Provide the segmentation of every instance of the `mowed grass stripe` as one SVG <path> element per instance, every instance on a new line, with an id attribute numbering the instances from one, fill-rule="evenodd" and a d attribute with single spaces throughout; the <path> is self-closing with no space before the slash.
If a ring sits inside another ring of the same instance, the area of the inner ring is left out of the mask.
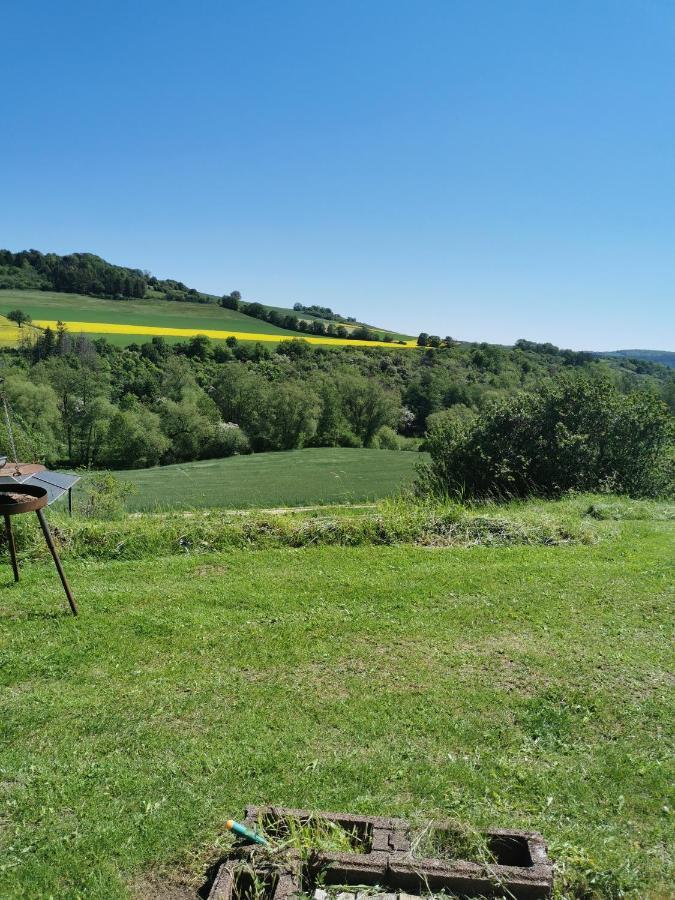
<path id="1" fill-rule="evenodd" d="M 243 341 L 278 342 L 284 335 L 215 329 L 193 328 L 177 328 L 97 322 L 66 321 L 62 320 L 70 332 L 77 333 L 115 334 L 178 337 L 191 337 L 202 335 L 215 340 L 224 340 L 230 337 Z M 298 337 L 312 344 L 344 346 L 391 347 L 413 347 L 417 344 L 412 341 L 403 344 L 382 344 L 378 342 L 353 339 L 339 339 L 295 333 L 287 337 Z M 57 328 L 57 320 L 34 320 L 34 325 L 40 328 Z"/>

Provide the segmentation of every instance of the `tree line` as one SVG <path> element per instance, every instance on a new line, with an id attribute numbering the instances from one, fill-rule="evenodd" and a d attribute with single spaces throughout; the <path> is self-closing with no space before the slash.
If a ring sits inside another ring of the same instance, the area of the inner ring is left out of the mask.
<path id="1" fill-rule="evenodd" d="M 316 317 L 339 322 L 345 322 L 355 324 L 357 320 L 353 317 L 345 317 L 335 312 L 330 308 L 314 304 L 310 305 L 306 305 L 296 302 L 293 306 L 294 311 L 303 312 Z"/>
<path id="2" fill-rule="evenodd" d="M 301 339 L 282 340 L 275 349 L 261 343 L 213 342 L 201 335 L 172 345 L 160 337 L 124 348 L 70 333 L 62 323 L 56 330 L 46 329 L 34 344 L 28 340 L 17 350 L 3 350 L 4 389 L 17 423 L 22 456 L 55 465 L 127 468 L 268 450 L 283 450 L 309 446 L 379 447 L 389 449 L 416 449 L 444 429 L 469 428 L 498 403 L 532 393 L 562 373 L 581 374 L 596 382 L 606 378 L 620 395 L 649 395 L 675 405 L 675 375 L 656 364 L 649 373 L 639 372 L 630 360 L 591 360 L 575 364 L 559 352 L 477 345 L 457 345 L 446 349 L 395 350 L 315 346 Z"/>
<path id="3" fill-rule="evenodd" d="M 313 318 L 308 320 L 291 313 L 285 313 L 256 302 L 249 303 L 242 301 L 241 294 L 237 291 L 222 296 L 220 303 L 225 308 L 239 311 L 247 315 L 269 323 L 277 327 L 313 336 L 322 336 L 376 342 L 381 340 L 386 343 L 393 343 L 406 344 L 401 340 L 397 340 L 390 334 L 386 333 L 382 335 L 365 325 L 359 325 L 349 328 L 342 324 L 337 324 L 333 321 L 324 322 L 317 318 Z M 301 304 L 294 304 L 296 309 Z M 343 318 L 339 321 L 348 321 Z"/>
<path id="4" fill-rule="evenodd" d="M 112 265 L 94 254 L 76 253 L 63 256 L 52 253 L 43 254 L 35 249 L 13 253 L 8 250 L 0 250 L 0 288 L 30 288 L 117 298 L 141 298 L 145 296 L 148 284 L 147 275 L 139 270 Z"/>

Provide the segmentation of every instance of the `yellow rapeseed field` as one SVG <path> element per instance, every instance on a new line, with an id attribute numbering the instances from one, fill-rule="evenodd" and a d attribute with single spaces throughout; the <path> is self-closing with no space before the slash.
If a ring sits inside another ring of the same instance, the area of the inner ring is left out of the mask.
<path id="1" fill-rule="evenodd" d="M 27 328 L 23 330 L 19 328 L 19 326 L 3 317 L 0 317 L 0 346 L 16 346 L 21 336 L 29 330 Z"/>
<path id="2" fill-rule="evenodd" d="M 189 337 L 204 335 L 212 339 L 221 340 L 232 337 L 245 341 L 278 342 L 291 336 L 209 329 L 173 328 L 168 327 L 89 322 L 66 321 L 65 325 L 70 333 L 121 334 L 156 336 Z M 299 334 L 298 336 L 310 343 L 327 345 L 381 347 L 416 347 L 416 341 L 408 341 L 404 344 L 389 344 L 377 342 L 324 337 Z M 57 324 L 56 320 L 34 320 L 33 324 L 38 327 L 56 329 Z"/>

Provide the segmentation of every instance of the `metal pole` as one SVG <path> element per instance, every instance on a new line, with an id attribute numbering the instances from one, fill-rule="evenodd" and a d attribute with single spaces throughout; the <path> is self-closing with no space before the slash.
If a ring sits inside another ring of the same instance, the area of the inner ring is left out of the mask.
<path id="1" fill-rule="evenodd" d="M 6 514 L 4 516 L 6 534 L 11 560 L 15 583 L 19 581 L 19 573 L 14 536 L 12 528 L 10 515 Z"/>
<path id="2" fill-rule="evenodd" d="M 42 509 L 37 509 L 36 513 L 40 523 L 45 539 L 55 563 L 59 575 L 72 611 L 74 615 L 78 615 L 78 610 L 60 560 L 50 532 L 46 518 Z"/>

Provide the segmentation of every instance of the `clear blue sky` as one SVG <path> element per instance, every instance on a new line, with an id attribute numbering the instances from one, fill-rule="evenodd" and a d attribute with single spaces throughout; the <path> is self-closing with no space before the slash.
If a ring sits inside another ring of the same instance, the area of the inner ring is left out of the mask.
<path id="1" fill-rule="evenodd" d="M 327 0 L 83 2 L 25 0 L 2 5 L 0 188 L 0 246 L 69 252 L 85 250 L 217 293 L 239 288 L 245 298 L 274 304 L 319 303 L 391 328 L 507 343 L 521 337 L 577 348 L 675 348 L 675 5 L 669 0 L 525 2 L 518 0 Z"/>

